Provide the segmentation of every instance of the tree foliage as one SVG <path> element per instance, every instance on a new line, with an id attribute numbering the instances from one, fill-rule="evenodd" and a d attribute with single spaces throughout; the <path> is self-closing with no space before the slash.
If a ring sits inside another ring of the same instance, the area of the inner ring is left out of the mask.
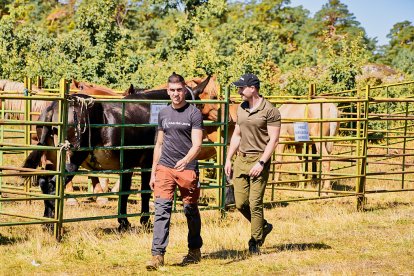
<path id="1" fill-rule="evenodd" d="M 25 76 L 43 75 L 49 84 L 56 84 L 61 77 L 79 79 L 125 89 L 130 83 L 142 87 L 150 87 L 163 83 L 172 71 L 179 72 L 187 77 L 216 74 L 223 85 L 237 79 L 240 74 L 250 72 L 257 73 L 263 82 L 263 94 L 286 94 L 299 95 L 305 93 L 309 83 L 315 83 L 324 90 L 350 89 L 358 87 L 358 76 L 361 72 L 361 67 L 369 62 L 376 61 L 392 66 L 407 74 L 413 74 L 414 51 L 413 46 L 414 28 L 408 20 L 397 24 L 389 31 L 390 44 L 375 53 L 375 39 L 369 38 L 354 16 L 340 0 L 329 0 L 312 18 L 304 7 L 291 7 L 289 0 L 234 1 L 214 0 L 73 0 L 63 1 L 41 0 L 18 0 L 14 1 L 2 1 L 0 7 L 0 77 L 19 81 Z"/>

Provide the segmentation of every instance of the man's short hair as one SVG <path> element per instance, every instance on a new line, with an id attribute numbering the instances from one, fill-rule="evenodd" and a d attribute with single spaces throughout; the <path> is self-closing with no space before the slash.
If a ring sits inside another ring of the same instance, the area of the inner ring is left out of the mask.
<path id="1" fill-rule="evenodd" d="M 173 73 L 168 79 L 168 83 L 183 83 L 181 84 L 185 85 L 185 81 L 183 77 L 181 75 L 177 74 L 174 71 Z"/>

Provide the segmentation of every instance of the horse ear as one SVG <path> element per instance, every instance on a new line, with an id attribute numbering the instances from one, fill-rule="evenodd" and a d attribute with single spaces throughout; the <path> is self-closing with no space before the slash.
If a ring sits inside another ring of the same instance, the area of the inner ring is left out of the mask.
<path id="1" fill-rule="evenodd" d="M 80 82 L 78 82 L 74 79 L 72 79 L 72 81 L 71 88 L 78 89 L 79 85 L 78 87 L 79 83 Z"/>
<path id="2" fill-rule="evenodd" d="M 130 95 L 134 94 L 134 88 L 133 84 L 130 84 L 130 87 L 125 91 L 124 96 Z"/>
<path id="3" fill-rule="evenodd" d="M 197 97 L 201 94 L 202 94 L 204 90 L 208 84 L 210 80 L 211 76 L 212 75 L 208 75 L 208 77 L 194 88 L 193 91 L 194 96 Z"/>

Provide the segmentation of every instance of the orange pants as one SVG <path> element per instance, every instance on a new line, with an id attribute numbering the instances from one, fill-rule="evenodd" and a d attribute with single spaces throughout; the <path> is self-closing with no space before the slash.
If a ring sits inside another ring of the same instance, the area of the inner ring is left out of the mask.
<path id="1" fill-rule="evenodd" d="M 176 185 L 178 185 L 182 199 L 184 204 L 196 204 L 199 198 L 200 194 L 200 188 L 198 184 L 198 178 L 197 173 L 193 170 L 185 170 L 180 172 L 175 169 L 164 166 L 159 164 L 156 168 L 154 190 L 154 199 L 162 198 L 161 199 L 173 200 L 174 190 L 176 189 Z"/>

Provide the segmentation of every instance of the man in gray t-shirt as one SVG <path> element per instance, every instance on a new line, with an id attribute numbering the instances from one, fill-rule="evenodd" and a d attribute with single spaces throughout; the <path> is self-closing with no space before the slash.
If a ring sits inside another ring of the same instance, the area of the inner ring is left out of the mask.
<path id="1" fill-rule="evenodd" d="M 183 107 L 176 109 L 171 105 L 170 105 L 161 110 L 158 116 L 158 130 L 163 131 L 164 135 L 162 151 L 160 159 L 157 163 L 170 168 L 174 168 L 178 161 L 184 158 L 192 147 L 191 132 L 192 129 L 196 129 L 203 130 L 203 121 L 201 113 L 195 106 L 187 103 Z M 196 160 L 192 160 L 187 164 L 186 169 L 195 170 L 197 162 Z"/>
<path id="2" fill-rule="evenodd" d="M 153 239 L 151 252 L 153 257 L 146 265 L 147 270 L 155 270 L 164 265 L 164 256 L 169 239 L 169 230 L 174 192 L 178 185 L 184 205 L 184 213 L 187 219 L 188 229 L 188 253 L 184 258 L 182 264 L 198 263 L 201 259 L 200 249 L 203 243 L 201 236 L 201 221 L 197 203 L 200 193 L 200 189 L 198 185 L 198 175 L 196 171 L 197 163 L 195 159 L 201 149 L 203 130 L 202 114 L 195 106 L 186 102 L 185 97 L 187 91 L 183 77 L 174 73 L 169 77 L 167 91 L 172 101 L 171 105 L 166 107 L 159 112 L 157 139 L 155 146 L 150 186 L 154 193 L 155 216 L 154 221 Z"/>

